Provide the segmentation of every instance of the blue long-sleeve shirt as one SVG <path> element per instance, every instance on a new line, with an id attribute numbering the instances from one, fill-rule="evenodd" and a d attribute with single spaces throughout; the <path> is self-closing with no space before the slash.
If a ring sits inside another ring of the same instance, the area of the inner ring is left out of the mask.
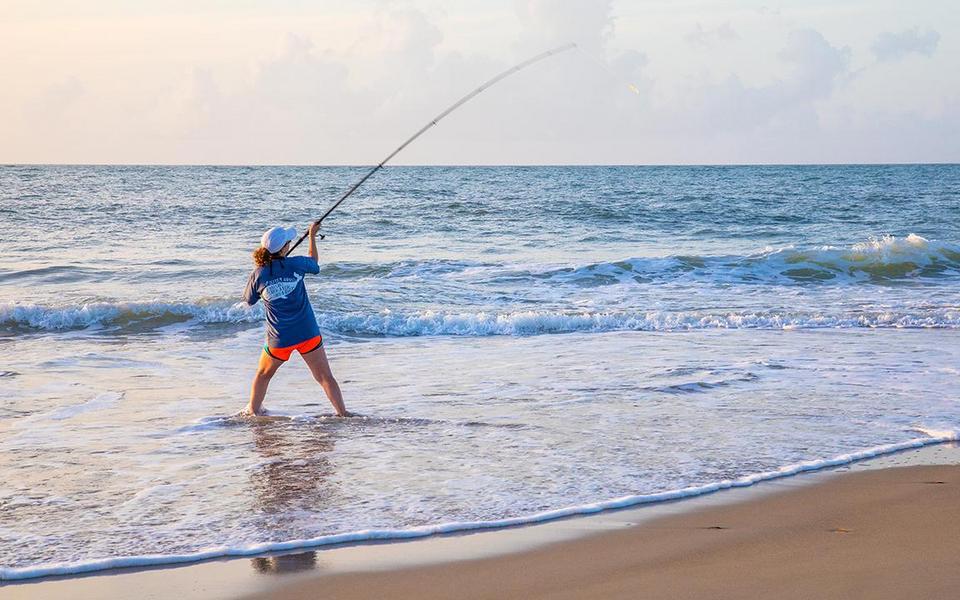
<path id="1" fill-rule="evenodd" d="M 274 348 L 293 346 L 321 334 L 303 282 L 304 274 L 319 274 L 319 265 L 315 259 L 304 256 L 298 256 L 273 260 L 269 265 L 258 267 L 250 274 L 244 294 L 244 300 L 250 305 L 256 304 L 259 300 L 263 300 L 267 319 L 266 326 L 267 346 Z"/>

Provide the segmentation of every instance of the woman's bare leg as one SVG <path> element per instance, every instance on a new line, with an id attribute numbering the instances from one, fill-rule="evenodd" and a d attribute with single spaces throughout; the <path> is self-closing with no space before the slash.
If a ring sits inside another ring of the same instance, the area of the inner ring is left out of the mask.
<path id="1" fill-rule="evenodd" d="M 262 404 L 270 381 L 283 362 L 270 356 L 264 351 L 262 351 L 260 357 L 257 370 L 252 383 L 249 403 L 243 412 L 250 415 L 259 415 Z"/>
<path id="2" fill-rule="evenodd" d="M 341 390 L 330 369 L 324 348 L 321 346 L 315 350 L 304 355 L 302 357 L 310 369 L 314 377 L 323 388 L 327 397 L 333 406 L 338 416 L 350 416 L 350 414 L 346 409 L 342 397 Z"/>

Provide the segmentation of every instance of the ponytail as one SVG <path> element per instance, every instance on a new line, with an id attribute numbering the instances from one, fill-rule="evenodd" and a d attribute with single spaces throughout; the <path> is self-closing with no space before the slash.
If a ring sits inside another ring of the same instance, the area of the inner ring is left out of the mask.
<path id="1" fill-rule="evenodd" d="M 270 265 L 273 259 L 273 255 L 265 248 L 261 246 L 256 249 L 253 253 L 253 260 L 256 266 L 260 267 Z"/>

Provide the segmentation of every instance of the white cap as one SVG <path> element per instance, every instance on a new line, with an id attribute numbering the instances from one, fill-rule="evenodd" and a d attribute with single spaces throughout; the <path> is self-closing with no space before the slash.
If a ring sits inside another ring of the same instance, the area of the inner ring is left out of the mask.
<path id="1" fill-rule="evenodd" d="M 268 250 L 272 254 L 278 252 L 287 242 L 291 241 L 297 237 L 297 233 L 295 228 L 273 227 L 265 232 L 261 239 L 261 246 Z"/>

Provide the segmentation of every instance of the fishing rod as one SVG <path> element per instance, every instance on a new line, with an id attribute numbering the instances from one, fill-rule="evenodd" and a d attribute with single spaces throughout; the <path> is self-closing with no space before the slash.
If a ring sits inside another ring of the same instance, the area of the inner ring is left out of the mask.
<path id="1" fill-rule="evenodd" d="M 499 74 L 472 91 L 435 117 L 370 170 L 341 196 L 315 223 L 321 223 L 345 200 L 350 196 L 365 182 L 395 156 L 415 140 L 449 114 L 488 88 L 509 76 L 541 60 L 577 47 L 576 43 L 570 43 L 539 54 Z M 306 231 L 290 248 L 285 255 L 286 256 L 293 252 L 304 240 L 309 235 Z"/>

